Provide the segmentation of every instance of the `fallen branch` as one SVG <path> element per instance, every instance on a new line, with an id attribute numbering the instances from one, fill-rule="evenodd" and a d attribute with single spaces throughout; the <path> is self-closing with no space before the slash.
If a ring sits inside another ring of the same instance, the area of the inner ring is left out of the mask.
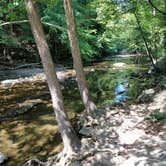
<path id="1" fill-rule="evenodd" d="M 8 62 L 4 62 L 0 61 L 0 65 L 10 66 L 14 66 L 15 65 Z"/>
<path id="2" fill-rule="evenodd" d="M 14 24 L 26 23 L 30 21 L 28 20 L 20 20 L 22 21 L 17 21 L 5 22 L 1 24 L 0 23 L 0 27 L 7 25 Z"/>
<path id="3" fill-rule="evenodd" d="M 13 69 L 17 70 L 15 69 L 20 69 L 21 68 L 33 66 L 40 65 L 42 63 L 40 62 L 36 63 L 33 63 L 21 65 L 13 68 Z"/>

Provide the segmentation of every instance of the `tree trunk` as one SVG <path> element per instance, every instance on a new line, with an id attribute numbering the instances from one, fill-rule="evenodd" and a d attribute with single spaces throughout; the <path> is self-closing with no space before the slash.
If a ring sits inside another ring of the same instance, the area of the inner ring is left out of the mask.
<path id="1" fill-rule="evenodd" d="M 63 142 L 64 146 L 64 151 L 68 153 L 76 152 L 80 150 L 80 142 L 76 134 L 69 121 L 67 114 L 64 109 L 63 99 L 56 73 L 54 64 L 51 57 L 49 48 L 48 47 L 41 22 L 38 14 L 36 4 L 34 0 L 25 0 L 26 8 L 30 22 L 37 46 L 42 62 L 48 83 L 48 84 L 52 99 L 54 111 L 56 115 L 58 126 L 59 127 Z"/>
<path id="2" fill-rule="evenodd" d="M 75 21 L 72 6 L 72 1 L 70 0 L 64 0 L 64 6 L 66 17 L 68 30 L 68 34 L 70 42 L 71 50 L 74 63 L 74 67 L 76 71 L 76 77 L 77 81 L 81 96 L 87 112 L 89 115 L 89 113 L 93 113 L 96 108 L 96 107 L 90 96 L 87 86 L 85 76 L 83 69 L 82 59 L 81 58 L 79 45 L 77 36 L 76 31 Z"/>
<path id="3" fill-rule="evenodd" d="M 154 61 L 150 48 L 149 49 L 148 44 L 144 35 L 144 33 L 141 26 L 140 22 L 136 13 L 134 11 L 134 15 L 136 19 L 137 24 L 139 29 L 144 43 L 146 50 L 147 54 L 149 57 L 151 61 L 152 65 L 155 70 L 157 70 L 156 66 L 154 62 Z"/>

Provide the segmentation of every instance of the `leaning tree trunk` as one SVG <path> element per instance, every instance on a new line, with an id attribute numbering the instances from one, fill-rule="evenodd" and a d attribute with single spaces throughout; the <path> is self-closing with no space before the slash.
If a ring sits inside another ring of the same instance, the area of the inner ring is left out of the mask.
<path id="1" fill-rule="evenodd" d="M 49 89 L 51 94 L 53 105 L 54 110 L 56 115 L 58 126 L 59 127 L 63 142 L 64 146 L 64 152 L 68 153 L 69 154 L 74 152 L 78 152 L 80 149 L 80 142 L 75 132 L 70 123 L 67 115 L 64 109 L 63 100 L 63 98 L 61 92 L 59 83 L 57 77 L 54 64 L 52 60 L 46 39 L 44 33 L 43 29 L 37 10 L 36 4 L 34 0 L 25 0 L 26 7 L 31 26 L 35 39 L 37 46 L 42 62 L 48 83 Z"/>
<path id="2" fill-rule="evenodd" d="M 134 13 L 134 17 L 135 16 L 138 27 L 142 37 L 146 50 L 147 54 L 149 57 L 151 61 L 152 65 L 155 70 L 157 70 L 157 68 L 155 64 L 154 59 L 152 55 L 151 51 L 146 40 L 144 33 L 139 20 L 137 15 L 135 11 Z"/>
<path id="3" fill-rule="evenodd" d="M 82 59 L 81 58 L 79 45 L 77 36 L 76 31 L 75 21 L 72 6 L 72 1 L 70 0 L 64 0 L 64 6 L 66 17 L 67 22 L 68 34 L 70 42 L 71 50 L 74 63 L 74 67 L 76 72 L 76 77 L 77 81 L 81 96 L 87 112 L 89 114 L 93 113 L 93 112 L 96 108 L 96 107 L 90 96 L 87 86 L 85 76 L 83 69 Z"/>

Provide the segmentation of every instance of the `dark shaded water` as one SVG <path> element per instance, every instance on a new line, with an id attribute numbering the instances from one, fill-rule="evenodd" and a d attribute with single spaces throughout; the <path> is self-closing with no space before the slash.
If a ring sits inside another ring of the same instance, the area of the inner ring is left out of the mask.
<path id="1" fill-rule="evenodd" d="M 15 69 L 11 70 L 11 69 L 0 70 L 0 81 L 8 79 L 15 79 L 25 77 L 29 77 L 43 72 L 43 70 L 39 68 L 32 69 L 26 68 L 28 69 L 21 69 L 13 70 Z"/>

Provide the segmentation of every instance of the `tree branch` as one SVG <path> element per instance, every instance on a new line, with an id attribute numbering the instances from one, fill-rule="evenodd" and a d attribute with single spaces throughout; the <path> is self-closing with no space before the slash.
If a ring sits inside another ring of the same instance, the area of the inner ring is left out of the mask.
<path id="1" fill-rule="evenodd" d="M 153 8 L 154 8 L 159 12 L 164 15 L 166 15 L 166 13 L 163 11 L 162 11 L 155 6 L 152 2 L 153 1 L 149 0 L 148 1 Z"/>
<path id="2" fill-rule="evenodd" d="M 0 27 L 7 25 L 14 24 L 27 23 L 30 21 L 28 20 L 20 20 L 22 21 L 17 21 L 5 22 L 1 24 L 0 23 Z M 60 26 L 46 22 L 45 22 L 41 20 L 42 24 L 50 26 L 58 29 L 62 31 L 68 31 L 66 29 Z"/>
<path id="3" fill-rule="evenodd" d="M 30 21 L 28 20 L 20 20 L 22 21 L 17 21 L 5 22 L 1 24 L 0 23 L 0 27 L 7 25 L 13 24 L 26 23 Z"/>
<path id="4" fill-rule="evenodd" d="M 60 26 L 46 22 L 45 22 L 41 20 L 42 24 L 50 26 L 58 29 L 62 31 L 66 31 L 68 30 Z"/>

